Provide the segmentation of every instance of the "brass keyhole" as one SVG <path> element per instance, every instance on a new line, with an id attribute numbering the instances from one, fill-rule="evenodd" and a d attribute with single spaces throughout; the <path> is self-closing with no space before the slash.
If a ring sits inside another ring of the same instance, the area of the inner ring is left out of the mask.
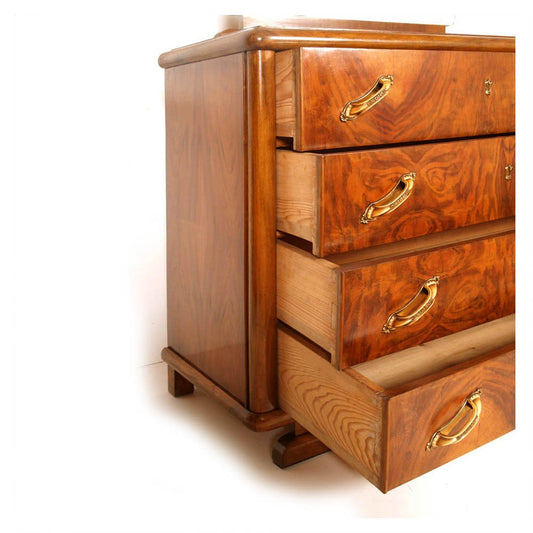
<path id="1" fill-rule="evenodd" d="M 513 165 L 510 164 L 505 166 L 505 180 L 510 181 L 512 178 Z"/>

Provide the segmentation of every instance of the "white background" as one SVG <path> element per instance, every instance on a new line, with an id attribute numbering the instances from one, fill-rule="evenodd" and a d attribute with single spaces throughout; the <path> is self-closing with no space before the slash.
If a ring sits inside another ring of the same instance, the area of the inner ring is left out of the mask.
<path id="1" fill-rule="evenodd" d="M 4 2 L 0 16 L 1 88 L 0 99 L 1 229 L 2 233 L 1 292 L 0 438 L 2 445 L 0 524 L 2 531 L 65 532 L 270 531 L 523 531 L 522 520 L 533 518 L 531 405 L 532 350 L 529 338 L 532 213 L 531 158 L 533 17 L 525 2 L 450 2 L 432 10 L 428 2 L 379 2 L 379 8 L 348 3 L 268 3 L 270 11 L 255 9 L 252 3 L 197 4 L 194 11 L 183 12 L 177 2 L 51 2 Z M 166 336 L 165 291 L 164 106 L 163 75 L 156 58 L 163 51 L 210 37 L 220 29 L 219 13 L 244 13 L 273 17 L 296 15 L 448 24 L 450 33 L 517 35 L 517 111 L 518 287 L 518 431 L 387 494 L 382 494 L 330 453 L 282 472 L 270 463 L 269 448 L 277 433 L 254 434 L 201 394 L 176 400 L 167 395 L 164 368 L 158 361 Z"/>

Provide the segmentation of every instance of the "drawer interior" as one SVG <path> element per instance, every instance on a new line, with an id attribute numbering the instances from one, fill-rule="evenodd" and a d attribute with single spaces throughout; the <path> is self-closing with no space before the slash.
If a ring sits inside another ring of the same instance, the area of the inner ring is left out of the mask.
<path id="1" fill-rule="evenodd" d="M 439 339 L 394 353 L 385 356 L 377 359 L 352 366 L 347 372 L 356 372 L 384 390 L 394 390 L 425 379 L 456 365 L 474 360 L 487 354 L 513 343 L 515 336 L 515 316 L 514 314 Z"/>
<path id="2" fill-rule="evenodd" d="M 330 364 L 324 351 L 288 327 L 280 326 L 278 334 L 279 390 L 280 407 L 300 424 L 384 492 L 448 462 L 514 429 L 514 314 L 482 325 L 474 327 L 383 358 L 339 371 Z M 481 413 L 474 427 L 459 442 L 429 450 L 428 444 L 437 431 L 451 422 L 458 413 L 470 417 L 470 413 L 464 406 L 467 399 L 480 390 Z"/>

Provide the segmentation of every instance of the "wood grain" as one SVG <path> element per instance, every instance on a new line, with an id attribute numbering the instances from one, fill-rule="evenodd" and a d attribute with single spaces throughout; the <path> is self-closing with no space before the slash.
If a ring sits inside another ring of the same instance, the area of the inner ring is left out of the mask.
<path id="1" fill-rule="evenodd" d="M 164 348 L 161 353 L 161 357 L 168 365 L 170 369 L 175 371 L 192 384 L 221 405 L 242 422 L 245 426 L 254 431 L 261 432 L 292 425 L 294 421 L 291 417 L 281 410 L 277 409 L 264 413 L 256 413 L 252 412 L 246 408 L 237 400 L 225 391 L 207 376 L 202 373 L 189 363 L 173 350 L 169 348 Z"/>
<path id="2" fill-rule="evenodd" d="M 461 137 L 514 132 L 514 53 L 501 53 L 423 50 L 350 50 L 330 48 L 301 48 L 295 52 L 295 78 L 298 92 L 294 145 L 295 150 L 304 151 Z M 347 102 L 365 94 L 381 75 L 393 75 L 394 83 L 387 96 L 371 109 L 354 120 L 343 124 L 338 116 Z M 486 96 L 484 83 L 489 78 L 493 83 L 491 96 Z"/>
<path id="3" fill-rule="evenodd" d="M 280 437 L 274 444 L 272 451 L 272 457 L 274 464 L 281 468 L 285 468 L 329 451 L 329 448 L 307 431 L 303 430 L 300 434 L 291 431 Z"/>
<path id="4" fill-rule="evenodd" d="M 251 50 L 270 50 L 279 51 L 304 47 L 327 47 L 377 49 L 413 49 L 500 52 L 515 52 L 515 39 L 509 37 L 442 34 L 406 33 L 364 30 L 324 29 L 294 29 L 258 27 L 224 34 L 219 37 L 179 48 L 163 53 L 159 58 L 159 65 L 164 68 L 171 68 L 176 66 Z"/>
<path id="5" fill-rule="evenodd" d="M 168 296 L 168 345 L 245 405 L 248 397 L 247 368 L 246 294 L 245 289 L 246 265 L 245 234 L 247 227 L 245 212 L 244 88 L 245 74 L 243 54 L 240 54 L 166 70 L 167 202 L 167 274 Z"/>
<path id="6" fill-rule="evenodd" d="M 381 460 L 383 408 L 380 398 L 371 394 L 367 388 L 353 379 L 338 372 L 309 346 L 299 341 L 298 336 L 286 329 L 279 329 L 278 334 L 278 363 L 280 407 L 350 465 L 356 468 L 366 477 L 375 484 L 379 484 L 382 470 Z"/>
<path id="7" fill-rule="evenodd" d="M 342 277 L 342 344 L 339 348 L 339 367 L 343 368 L 397 351 L 514 313 L 514 234 L 507 234 L 417 255 L 343 272 Z M 434 276 L 440 276 L 437 296 L 431 309 L 415 323 L 387 334 L 382 333 L 382 328 L 389 315 L 402 307 L 414 296 L 425 281 Z M 358 317 L 365 317 L 364 322 Z"/>
<path id="8" fill-rule="evenodd" d="M 299 423 L 308 429 L 350 465 L 354 467 L 384 492 L 410 480 L 514 429 L 514 345 L 494 350 L 488 346 L 485 354 L 449 368 L 446 373 L 428 376 L 424 382 L 406 383 L 404 389 L 399 392 L 383 390 L 355 371 L 337 371 L 320 356 L 318 348 L 314 348 L 302 337 L 285 327 L 278 331 L 280 395 L 280 405 Z M 482 410 L 480 422 L 464 440 L 451 446 L 426 451 L 425 446 L 432 434 L 455 414 L 464 399 L 477 388 L 482 388 Z"/>
<path id="9" fill-rule="evenodd" d="M 276 330 L 276 199 L 275 118 L 275 54 L 269 51 L 247 52 L 247 98 L 248 112 L 247 116 L 248 168 L 248 195 L 246 207 L 249 211 L 248 240 L 248 340 L 249 344 L 248 361 L 249 393 L 248 406 L 254 412 L 267 412 L 277 407 Z"/>
<path id="10" fill-rule="evenodd" d="M 387 447 L 386 476 L 384 484 L 385 490 L 389 490 L 434 468 L 450 461 L 514 429 L 515 425 L 514 351 L 509 351 L 492 359 L 454 373 L 452 377 L 446 377 L 423 386 L 392 397 L 388 403 L 386 443 Z M 450 420 L 457 411 L 466 397 L 478 388 L 482 390 L 482 409 L 479 423 L 465 439 L 455 444 L 426 451 L 425 446 L 434 431 Z"/>
<path id="11" fill-rule="evenodd" d="M 472 359 L 492 350 L 514 343 L 515 333 L 515 315 L 511 315 L 453 334 L 373 360 L 362 363 L 345 370 L 347 373 L 356 372 L 384 389 L 391 389 L 399 387 L 406 383 L 412 382 L 427 375 L 434 374 L 452 366 Z"/>
<path id="12" fill-rule="evenodd" d="M 280 137 L 294 137 L 296 133 L 296 109 L 297 93 L 296 78 L 294 66 L 294 50 L 290 50 L 283 52 L 275 53 L 275 79 L 276 101 L 276 135 Z"/>
<path id="13" fill-rule="evenodd" d="M 305 153 L 298 153 L 287 150 L 277 150 L 277 228 L 282 231 L 312 242 L 314 251 L 320 238 L 319 230 L 320 222 L 320 182 L 319 177 L 322 173 L 322 159 L 315 154 Z"/>
<path id="14" fill-rule="evenodd" d="M 350 254 L 351 262 L 346 262 L 346 254 L 335 256 L 334 260 L 320 259 L 286 242 L 278 242 L 278 318 L 312 340 L 331 354 L 332 363 L 341 369 L 514 313 L 514 233 L 508 233 L 512 228 L 505 219 L 496 223 L 475 226 L 423 237 L 419 243 L 405 241 Z M 382 333 L 382 328 L 390 314 L 401 308 L 414 296 L 425 281 L 434 276 L 441 276 L 437 296 L 431 309 L 415 323 L 387 334 Z M 487 233 L 491 228 L 506 229 L 506 233 Z"/>
<path id="15" fill-rule="evenodd" d="M 307 253 L 283 242 L 279 242 L 277 249 L 277 317 L 281 320 L 308 337 L 329 352 L 335 355 L 337 347 L 339 303 L 338 294 L 340 280 L 335 265 L 324 260 L 317 260 Z"/>
<path id="16" fill-rule="evenodd" d="M 278 229 L 313 242 L 313 254 L 320 257 L 392 242 L 455 228 L 513 216 L 515 208 L 515 179 L 505 180 L 505 165 L 514 165 L 514 135 L 476 139 L 337 153 L 300 153 L 278 149 L 277 161 L 278 173 Z M 361 224 L 360 219 L 368 204 L 385 196 L 396 184 L 400 176 L 410 172 L 416 172 L 414 192 L 399 208 L 367 224 Z"/>

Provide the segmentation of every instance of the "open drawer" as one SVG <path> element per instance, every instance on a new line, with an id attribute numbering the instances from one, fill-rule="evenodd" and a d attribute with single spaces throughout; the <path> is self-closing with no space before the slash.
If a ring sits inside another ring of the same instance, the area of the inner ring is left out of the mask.
<path id="1" fill-rule="evenodd" d="M 417 144 L 345 151 L 304 153 L 281 149 L 277 150 L 277 229 L 312 242 L 314 255 L 320 257 L 351 251 L 513 216 L 515 212 L 514 136 L 510 135 L 453 141 Z"/>
<path id="2" fill-rule="evenodd" d="M 278 136 L 293 138 L 295 151 L 320 150 L 359 146 L 366 146 L 505 133 L 514 132 L 514 53 L 498 52 L 443 50 L 304 48 L 280 51 L 276 55 L 276 123 Z"/>
<path id="3" fill-rule="evenodd" d="M 514 313 L 514 220 L 510 218 L 384 245 L 321 259 L 287 241 L 279 240 L 277 247 L 277 315 L 280 320 L 307 337 L 331 354 L 331 364 L 340 369 L 374 359 Z"/>
<path id="4" fill-rule="evenodd" d="M 500 319 L 371 361 L 338 371 L 330 363 L 328 354 L 292 329 L 282 325 L 278 331 L 279 406 L 340 457 L 360 472 L 383 492 L 387 491 L 486 443 L 514 429 L 515 398 L 514 393 L 514 314 Z"/>

